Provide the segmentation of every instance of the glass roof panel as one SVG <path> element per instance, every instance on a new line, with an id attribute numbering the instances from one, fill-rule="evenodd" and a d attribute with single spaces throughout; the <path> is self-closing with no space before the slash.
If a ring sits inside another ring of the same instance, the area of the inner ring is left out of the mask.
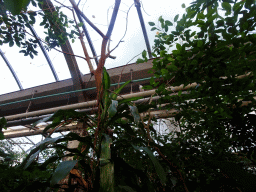
<path id="1" fill-rule="evenodd" d="M 134 5 L 134 0 L 128 0 L 121 3 L 117 18 L 111 38 L 110 49 L 111 51 L 117 45 L 124 35 L 123 42 L 110 54 L 117 57 L 114 60 L 109 58 L 106 61 L 105 68 L 111 68 L 135 62 L 143 50 L 146 50 L 145 42 L 140 23 L 136 8 Z M 19 53 L 20 49 L 14 46 L 10 48 L 8 45 L 3 45 L 1 48 L 12 66 L 17 73 L 18 78 L 19 78 L 24 89 L 48 83 L 55 82 L 55 80 L 50 68 L 39 47 L 37 48 L 38 54 L 33 60 L 29 56 L 24 57 L 22 53 Z M 148 24 L 149 21 L 154 21 L 157 25 L 159 16 L 163 15 L 163 18 L 172 21 L 176 14 L 183 14 L 184 10 L 180 7 L 183 2 L 188 6 L 191 0 L 185 0 L 177 2 L 165 0 L 159 0 L 157 4 L 156 2 L 151 0 L 141 1 L 141 8 L 151 48 L 154 44 L 154 39 L 156 32 L 151 30 L 151 28 Z M 79 7 L 88 18 L 105 34 L 111 17 L 115 0 L 107 1 L 103 0 L 99 1 L 88 0 L 88 1 L 81 1 Z M 71 78 L 66 62 L 62 53 L 55 50 L 48 51 L 48 53 L 60 80 Z M 2 94 L 14 91 L 19 90 L 13 78 L 14 77 L 6 77 L 11 75 L 6 68 L 6 64 L 1 60 L 0 64 L 1 72 L 1 84 L 0 94 Z M 94 46 L 97 54 L 100 55 L 102 40 L 101 36 L 94 31 L 87 23 L 86 26 Z M 70 43 L 75 54 L 84 57 L 84 54 L 78 37 L 74 43 Z M 85 60 L 80 58 L 76 58 L 79 68 L 83 74 L 89 73 L 89 69 Z M 41 39 L 45 38 L 43 27 L 39 27 L 40 17 L 37 17 L 37 22 L 34 26 L 36 32 Z M 73 13 L 67 8 L 60 9 L 71 19 L 73 19 Z M 86 37 L 83 38 L 88 52 L 91 57 L 93 57 L 89 46 Z M 69 7 L 71 7 L 70 1 L 65 0 L 58 1 Z M 52 0 L 52 3 L 56 6 L 62 6 L 56 1 Z M 30 5 L 30 9 L 35 10 L 35 7 Z M 92 60 L 92 62 L 96 68 L 95 60 Z M 126 23 L 128 20 L 127 29 L 126 31 Z M 8 86 L 2 85 L 8 83 Z M 128 18 L 127 15 L 128 10 L 129 11 Z"/>

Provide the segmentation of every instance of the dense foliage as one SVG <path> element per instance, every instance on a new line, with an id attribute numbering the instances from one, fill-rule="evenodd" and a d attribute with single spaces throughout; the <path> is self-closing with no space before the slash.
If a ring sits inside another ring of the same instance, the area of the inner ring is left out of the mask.
<path id="1" fill-rule="evenodd" d="M 155 26 L 155 23 L 151 22 L 152 30 L 158 30 L 154 47 L 154 56 L 159 58 L 155 59 L 153 69 L 155 77 L 151 79 L 151 87 L 157 87 L 157 93 L 162 95 L 159 104 L 167 104 L 164 109 L 177 109 L 175 119 L 179 122 L 181 131 L 179 136 L 170 146 L 171 150 L 165 152 L 170 154 L 170 158 L 181 170 L 186 177 L 186 182 L 190 191 L 200 191 L 210 189 L 214 191 L 235 189 L 233 190 L 252 191 L 255 186 L 255 175 L 250 175 L 248 170 L 255 170 L 255 114 L 248 114 L 254 110 L 255 100 L 255 57 L 254 53 L 256 44 L 255 21 L 256 6 L 255 1 L 248 0 L 244 1 L 220 1 L 211 0 L 207 1 L 194 1 L 178 21 L 179 15 L 175 16 L 173 23 L 160 17 L 159 22 L 160 26 Z M 171 86 L 184 86 L 191 85 L 187 90 L 174 95 Z M 161 77 L 168 83 L 159 85 L 159 81 L 153 79 Z M 174 45 L 176 49 L 169 53 L 167 49 Z M 176 26 L 174 31 L 169 31 L 169 26 Z M 139 62 L 147 60 L 145 53 Z M 180 143 L 177 147 L 176 143 Z"/>
<path id="2" fill-rule="evenodd" d="M 75 38 L 79 34 L 77 30 L 77 25 L 72 25 L 75 21 L 68 20 L 67 16 L 63 13 L 59 7 L 53 8 L 55 11 L 53 15 L 45 6 L 48 2 L 41 0 L 31 0 L 31 4 L 35 7 L 39 7 L 42 11 L 33 11 L 27 10 L 27 5 L 29 4 L 29 0 L 16 0 L 11 1 L 0 1 L 0 41 L 0 45 L 7 44 L 11 47 L 15 44 L 21 48 L 20 53 L 24 53 L 24 57 L 29 55 L 32 59 L 38 53 L 37 51 L 38 43 L 39 39 L 34 38 L 31 34 L 30 29 L 35 24 L 37 15 L 40 15 L 43 19 L 40 25 L 44 30 L 46 35 L 45 39 L 45 48 L 50 49 L 57 47 L 61 44 L 65 43 L 68 38 L 72 39 L 73 42 Z M 7 13 L 7 9 L 8 10 L 12 11 Z"/>
<path id="3" fill-rule="evenodd" d="M 99 104 L 100 112 L 93 116 L 71 110 L 64 111 L 60 110 L 53 115 L 34 124 L 44 121 L 52 121 L 52 125 L 46 126 L 45 131 L 51 129 L 53 133 L 58 127 L 75 121 L 83 124 L 84 129 L 82 135 L 71 133 L 55 138 L 49 134 L 46 139 L 36 145 L 22 163 L 17 166 L 12 166 L 8 164 L 1 164 L 2 173 L 0 179 L 4 191 L 56 191 L 61 188 L 65 191 L 176 191 L 254 191 L 256 178 L 255 171 L 255 114 L 248 114 L 254 110 L 255 100 L 255 71 L 254 62 L 255 36 L 253 32 L 255 28 L 256 6 L 255 1 L 208 0 L 208 1 L 197 0 L 186 9 L 186 13 L 179 20 L 179 15 L 175 16 L 174 23 L 159 17 L 159 26 L 150 21 L 151 28 L 158 31 L 155 39 L 153 68 L 154 78 L 150 80 L 151 85 L 144 88 L 156 88 L 156 93 L 161 96 L 157 103 L 145 104 L 135 104 L 139 98 L 135 98 L 124 100 L 116 100 L 119 93 L 129 82 L 122 85 L 119 89 L 111 91 L 109 75 L 104 68 L 102 79 L 102 88 L 98 90 L 101 98 Z M 180 130 L 176 133 L 178 137 L 158 135 L 151 124 L 157 120 L 150 116 L 150 110 L 157 110 L 157 104 L 166 110 L 176 109 L 175 119 L 178 123 Z M 50 148 L 58 149 L 59 151 L 46 159 L 45 163 L 37 163 L 37 157 L 39 153 Z M 62 143 L 73 140 L 80 141 L 79 147 L 74 149 L 69 148 Z M 174 94 L 175 86 L 181 86 L 184 90 Z M 148 61 L 144 51 L 142 57 L 138 62 Z M 49 32 L 52 42 L 60 41 Z M 3 117 L 0 122 L 1 129 L 5 125 L 6 121 Z M 63 157 L 73 156 L 73 160 L 63 161 Z M 177 48 L 171 52 L 167 51 L 173 44 Z M 139 116 L 143 112 L 149 114 L 144 118 Z M 224 12 L 225 17 L 220 15 L 219 8 Z M 199 30 L 194 32 L 192 26 L 197 26 Z M 48 20 L 46 12 L 46 21 L 42 24 L 47 26 Z M 174 32 L 168 29 L 175 24 Z M 3 152 L 2 157 L 7 158 L 7 154 Z M 1 30 L 0 34 L 8 34 Z M 160 84 L 160 80 L 167 83 Z M 10 23 L 10 27 L 16 24 Z"/>

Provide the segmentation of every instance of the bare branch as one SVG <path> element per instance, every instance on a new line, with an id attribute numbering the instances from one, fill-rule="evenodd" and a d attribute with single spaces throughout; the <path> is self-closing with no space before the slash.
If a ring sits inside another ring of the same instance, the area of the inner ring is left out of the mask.
<path id="1" fill-rule="evenodd" d="M 106 35 L 103 40 L 102 45 L 101 53 L 101 57 L 97 70 L 102 71 L 102 69 L 103 69 L 106 57 L 106 48 L 107 42 L 108 42 L 113 30 L 117 15 L 121 0 L 116 0 L 115 2 L 115 6 L 113 11 L 112 16 L 108 30 Z"/>
<path id="2" fill-rule="evenodd" d="M 129 8 L 127 12 L 126 21 L 126 27 L 125 32 L 123 36 L 115 47 L 110 51 L 109 52 L 107 55 L 107 58 L 109 56 L 111 52 L 112 52 L 118 47 L 121 42 L 123 42 L 123 38 L 124 38 L 127 32 L 128 20 L 128 15 L 130 10 L 134 4 L 134 2 Z"/>
<path id="3" fill-rule="evenodd" d="M 83 32 L 82 34 L 79 28 L 78 24 L 75 17 L 74 11 L 72 8 L 72 12 L 74 20 L 76 24 L 77 30 L 78 28 L 80 42 L 82 46 L 85 56 L 87 63 L 89 67 L 91 74 L 94 70 L 94 68 L 93 67 L 88 53 L 84 42 L 83 39 Z M 71 3 L 74 7 L 75 3 L 72 3 L 72 0 L 70 0 Z M 78 12 L 75 13 L 79 14 Z"/>
<path id="4" fill-rule="evenodd" d="M 55 48 L 51 48 L 59 52 L 64 54 L 73 56 L 84 59 L 85 60 L 87 59 L 81 56 L 69 53 L 61 51 Z M 35 36 L 24 30 L 25 33 L 33 37 L 39 41 L 43 42 L 43 43 L 48 45 L 46 42 L 39 38 L 36 38 Z"/>
<path id="5" fill-rule="evenodd" d="M 81 16 L 82 17 L 83 17 L 86 22 L 97 32 L 104 38 L 105 38 L 105 36 L 92 22 L 83 14 L 75 3 L 74 0 L 70 0 L 70 1 L 74 8 Z"/>

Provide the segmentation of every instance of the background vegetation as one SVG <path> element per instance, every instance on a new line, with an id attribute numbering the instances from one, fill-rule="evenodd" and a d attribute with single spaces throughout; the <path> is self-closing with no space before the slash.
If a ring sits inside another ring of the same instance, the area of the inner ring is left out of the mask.
<path id="1" fill-rule="evenodd" d="M 56 112 L 50 119 L 54 122 L 44 130 L 53 129 L 58 125 L 76 120 L 85 123 L 85 132 L 83 137 L 73 133 L 55 138 L 48 137 L 34 147 L 20 165 L 1 163 L 1 187 L 7 191 L 52 191 L 60 189 L 68 191 L 80 190 L 85 191 L 254 191 L 256 178 L 255 171 L 255 115 L 249 113 L 254 111 L 255 98 L 255 46 L 256 40 L 255 29 L 256 5 L 254 0 L 235 1 L 229 0 L 210 0 L 206 1 L 196 0 L 188 7 L 182 6 L 187 12 L 181 16 L 177 15 L 173 23 L 160 17 L 158 25 L 150 21 L 153 30 L 157 30 L 154 48 L 154 58 L 152 71 L 154 75 L 146 89 L 156 88 L 156 92 L 161 98 L 154 103 L 135 106 L 134 101 L 140 98 L 117 101 L 116 99 L 121 90 L 128 82 L 113 92 L 109 92 L 110 80 L 104 66 L 104 61 L 109 54 L 105 54 L 104 42 L 102 48 L 104 55 L 101 59 L 102 65 L 96 71 L 98 98 L 98 112 L 96 118 L 72 110 Z M 176 109 L 175 120 L 179 123 L 180 130 L 176 133 L 177 137 L 158 135 L 151 124 L 157 120 L 150 116 L 150 110 L 157 109 L 157 105 L 166 110 Z M 36 158 L 39 153 L 48 148 L 60 149 L 62 153 L 52 154 L 43 164 L 37 163 Z M 62 143 L 72 140 L 80 140 L 80 146 L 75 149 L 69 149 Z M 73 161 L 60 161 L 64 156 L 74 156 Z M 174 86 L 180 86 L 184 89 L 174 95 Z M 147 61 L 147 55 L 145 51 L 138 63 Z M 53 41 L 61 43 L 56 36 L 48 34 Z M 146 111 L 149 115 L 143 119 L 139 114 Z M 4 127 L 6 119 L 2 118 L 0 127 Z M 68 182 L 58 182 L 68 175 Z M 177 48 L 170 53 L 167 49 L 172 46 Z M 169 27 L 175 24 L 177 29 L 170 31 Z M 196 26 L 200 29 L 196 31 L 190 30 L 192 26 Z M 9 8 L 12 14 L 19 14 L 20 10 L 16 12 Z M 9 20 L 2 16 L 4 22 L 8 24 Z M 0 155 L 7 159 L 6 151 Z M 49 18 L 45 15 L 45 26 Z M 165 80 L 163 84 L 158 83 L 160 79 Z M 220 11 L 224 12 L 225 17 L 221 17 Z M 8 39 L 2 42 L 11 44 Z M 59 161 L 57 168 L 53 167 Z M 69 155 L 62 152 L 69 151 Z M 1 30 L 0 33 L 7 34 Z"/>

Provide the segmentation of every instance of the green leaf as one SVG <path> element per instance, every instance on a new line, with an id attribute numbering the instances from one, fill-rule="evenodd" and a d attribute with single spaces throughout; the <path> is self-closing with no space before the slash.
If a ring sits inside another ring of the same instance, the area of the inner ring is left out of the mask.
<path id="1" fill-rule="evenodd" d="M 131 106 L 129 105 L 130 110 L 132 115 L 134 118 L 135 123 L 138 124 L 140 120 L 140 115 L 136 106 Z"/>
<path id="2" fill-rule="evenodd" d="M 155 27 L 151 28 L 151 31 L 153 31 L 157 29 L 158 28 Z"/>
<path id="3" fill-rule="evenodd" d="M 164 20 L 161 15 L 158 20 L 159 22 L 163 23 L 164 21 Z"/>
<path id="4" fill-rule="evenodd" d="M 173 64 L 169 65 L 168 64 L 167 69 L 171 72 L 175 72 L 178 68 Z"/>
<path id="5" fill-rule="evenodd" d="M 203 41 L 199 40 L 197 42 L 197 47 L 201 47 L 203 45 Z"/>
<path id="6" fill-rule="evenodd" d="M 166 174 L 163 168 L 159 162 L 153 154 L 153 152 L 149 149 L 146 147 L 137 147 L 132 144 L 133 147 L 137 150 L 142 150 L 146 152 L 151 160 L 155 168 L 156 172 L 157 173 L 162 184 L 163 185 L 167 184 L 166 183 Z"/>
<path id="7" fill-rule="evenodd" d="M 153 22 L 148 22 L 150 26 L 155 26 L 155 23 Z"/>
<path id="8" fill-rule="evenodd" d="M 174 22 L 176 22 L 178 20 L 179 16 L 179 14 L 177 14 L 174 18 Z"/>
<path id="9" fill-rule="evenodd" d="M 120 101 L 119 100 L 119 105 L 121 105 L 123 103 L 128 103 L 132 101 L 135 101 L 139 99 L 142 99 L 144 97 L 134 97 L 132 98 L 124 99 Z M 144 87 L 143 86 L 143 88 L 144 88 Z M 151 87 L 151 89 L 152 89 L 152 88 Z"/>
<path id="10" fill-rule="evenodd" d="M 144 60 L 139 58 L 140 59 L 137 59 L 136 63 L 139 64 L 140 63 L 144 63 L 145 61 Z"/>
<path id="11" fill-rule="evenodd" d="M 131 80 L 130 80 L 126 82 L 117 89 L 115 90 L 113 96 L 112 94 L 112 99 L 115 100 L 116 100 L 116 99 L 118 95 L 125 86 L 131 82 Z"/>
<path id="12" fill-rule="evenodd" d="M 168 20 L 166 20 L 165 23 L 167 26 L 173 26 L 173 23 Z"/>
<path id="13" fill-rule="evenodd" d="M 181 96 L 182 92 L 182 91 L 181 89 L 178 93 L 178 96 Z"/>
<path id="14" fill-rule="evenodd" d="M 205 15 L 201 12 L 197 14 L 197 18 L 200 19 L 204 19 L 205 17 Z"/>
<path id="15" fill-rule="evenodd" d="M 108 90 L 110 87 L 110 78 L 108 73 L 105 67 L 104 66 L 103 73 L 103 80 L 104 90 Z"/>
<path id="16" fill-rule="evenodd" d="M 176 45 L 177 50 L 181 51 L 182 48 L 180 44 L 178 42 Z"/>
<path id="17" fill-rule="evenodd" d="M 6 130 L 5 126 L 7 122 L 8 121 L 4 118 L 6 117 L 2 117 L 0 120 L 0 128 L 5 128 Z"/>
<path id="18" fill-rule="evenodd" d="M 238 2 L 234 4 L 233 9 L 235 12 L 239 12 L 242 8 L 244 3 L 244 1 L 240 1 L 242 2 Z"/>
<path id="19" fill-rule="evenodd" d="M 142 53 L 142 57 L 145 59 L 147 54 L 148 53 L 144 50 Z"/>
<path id="20" fill-rule="evenodd" d="M 3 140 L 5 138 L 3 133 L 1 129 L 0 131 L 0 140 Z"/>
<path id="21" fill-rule="evenodd" d="M 162 75 L 166 75 L 169 74 L 168 70 L 164 69 L 161 69 L 161 70 Z"/>
<path id="22" fill-rule="evenodd" d="M 16 15 L 20 13 L 22 9 L 26 9 L 30 2 L 30 0 L 4 0 L 4 4 L 7 10 L 8 10 L 14 15 Z"/>
<path id="23" fill-rule="evenodd" d="M 184 3 L 180 6 L 183 8 L 185 8 L 186 7 Z"/>
<path id="24" fill-rule="evenodd" d="M 51 186 L 53 186 L 58 183 L 58 182 L 66 177 L 69 172 L 73 169 L 77 162 L 77 160 L 72 160 L 74 161 L 64 161 L 59 164 L 52 176 L 50 183 Z"/>
<path id="25" fill-rule="evenodd" d="M 27 160 L 26 164 L 25 164 L 24 168 L 25 170 L 28 166 L 29 167 L 30 164 L 34 161 L 35 161 L 35 158 L 39 155 L 40 151 L 39 149 L 38 151 L 32 154 Z"/>
<path id="26" fill-rule="evenodd" d="M 78 28 L 79 27 L 83 26 L 83 22 L 82 22 L 78 24 Z"/>
<path id="27" fill-rule="evenodd" d="M 135 192 L 131 187 L 127 186 L 123 186 L 119 185 L 118 187 L 125 190 L 125 191 L 130 192 Z"/>
<path id="28" fill-rule="evenodd" d="M 117 111 L 118 101 L 114 100 L 112 100 L 112 103 L 110 105 L 109 110 L 108 108 L 109 116 L 110 118 L 114 116 L 115 115 Z"/>
<path id="29" fill-rule="evenodd" d="M 62 157 L 57 156 L 59 155 L 55 155 L 53 156 L 52 156 L 45 161 L 41 166 L 40 164 L 40 167 L 45 168 L 47 167 L 47 165 L 56 161 Z"/>
<path id="30" fill-rule="evenodd" d="M 223 2 L 222 4 L 222 8 L 226 10 L 227 12 L 231 12 L 231 7 L 230 3 L 226 2 Z"/>
<path id="31" fill-rule="evenodd" d="M 14 44 L 15 43 L 11 40 L 9 43 L 9 47 L 12 47 Z"/>

